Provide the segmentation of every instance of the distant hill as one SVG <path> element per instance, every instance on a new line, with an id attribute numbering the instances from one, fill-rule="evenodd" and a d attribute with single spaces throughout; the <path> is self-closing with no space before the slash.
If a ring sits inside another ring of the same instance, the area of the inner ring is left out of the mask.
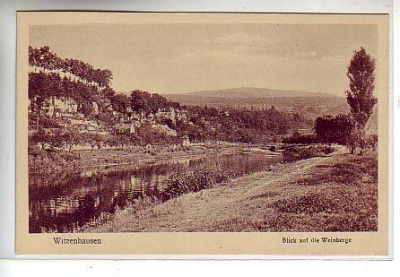
<path id="1" fill-rule="evenodd" d="M 280 90 L 274 90 L 262 88 L 252 88 L 246 87 L 244 88 L 236 88 L 223 90 L 205 91 L 199 91 L 182 94 L 170 94 L 164 95 L 167 99 L 178 102 L 185 105 L 190 105 L 205 106 L 221 108 L 232 108 L 265 109 L 274 106 L 281 111 L 299 113 L 309 119 L 314 120 L 319 116 L 328 115 L 336 115 L 340 113 L 347 113 L 349 110 L 345 97 L 339 97 L 331 94 L 323 93 L 317 93 L 302 91 Z"/>
<path id="2" fill-rule="evenodd" d="M 236 88 L 221 90 L 215 90 L 201 91 L 191 92 L 184 95 L 190 95 L 203 97 L 234 98 L 259 98 L 282 97 L 338 97 L 331 94 L 325 93 L 301 91 L 289 90 L 275 90 L 264 88 L 241 87 L 243 88 Z"/>

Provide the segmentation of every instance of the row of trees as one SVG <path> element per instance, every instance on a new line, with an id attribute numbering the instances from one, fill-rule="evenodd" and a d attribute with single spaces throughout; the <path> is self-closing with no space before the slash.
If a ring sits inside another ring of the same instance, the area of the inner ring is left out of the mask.
<path id="1" fill-rule="evenodd" d="M 70 153 L 72 149 L 75 145 L 82 144 L 91 144 L 92 149 L 97 146 L 99 149 L 105 142 L 110 143 L 114 143 L 117 141 L 111 137 L 93 133 L 88 133 L 84 134 L 77 132 L 73 130 L 57 128 L 51 130 L 40 128 L 39 130 L 29 137 L 29 145 L 33 145 L 40 144 L 43 150 L 61 148 L 67 148 Z"/>
<path id="2" fill-rule="evenodd" d="M 167 100 L 166 98 L 158 94 L 152 94 L 146 91 L 135 90 L 132 91 L 130 96 L 123 94 L 116 94 L 109 97 L 111 100 L 112 106 L 114 110 L 124 115 L 128 115 L 130 112 L 134 111 L 143 116 L 147 116 L 152 113 L 156 113 L 160 110 L 168 110 L 169 108 L 180 109 L 182 108 L 179 103 Z"/>
<path id="3" fill-rule="evenodd" d="M 178 103 L 169 101 L 164 97 L 157 94 L 151 94 L 145 91 L 135 90 L 128 96 L 124 94 L 116 94 L 111 87 L 112 73 L 109 69 L 96 69 L 91 65 L 85 62 L 75 59 L 63 59 L 59 57 L 47 46 L 36 48 L 29 46 L 29 64 L 35 69 L 29 73 L 29 88 L 28 92 L 29 98 L 33 104 L 31 110 L 39 112 L 45 101 L 51 97 L 67 97 L 73 99 L 78 103 L 86 103 L 94 101 L 101 105 L 106 99 L 108 104 L 111 102 L 113 110 L 127 116 L 131 111 L 136 111 L 143 115 L 147 115 L 156 112 L 160 109 L 166 109 L 170 107 L 177 108 L 181 108 Z"/>
<path id="4" fill-rule="evenodd" d="M 91 65 L 85 62 L 75 59 L 63 59 L 59 57 L 46 46 L 39 48 L 34 48 L 29 45 L 29 64 L 35 69 L 29 73 L 28 96 L 31 102 L 31 111 L 39 114 L 46 100 L 53 97 L 74 99 L 85 114 L 90 114 L 91 110 L 84 107 L 89 107 L 88 103 L 96 102 L 101 106 L 105 106 L 105 100 L 114 97 L 115 93 L 111 87 L 112 73 L 109 69 L 96 69 Z"/>
<path id="5" fill-rule="evenodd" d="M 78 131 L 73 128 L 62 128 L 59 126 L 51 126 L 54 128 L 40 128 L 29 137 L 29 145 L 39 145 L 44 150 L 53 150 L 62 148 L 66 149 L 70 153 L 74 147 L 81 145 L 90 145 L 91 149 L 98 148 L 109 147 L 124 148 L 129 145 L 145 146 L 149 144 L 155 145 L 176 144 L 181 143 L 181 138 L 168 135 L 157 131 L 148 123 L 137 128 L 135 133 L 131 134 L 127 133 L 118 134 L 110 133 L 109 134 L 88 132 L 84 133 Z"/>
<path id="6" fill-rule="evenodd" d="M 112 72 L 107 69 L 96 69 L 91 65 L 82 61 L 74 59 L 68 59 L 70 58 L 63 59 L 57 56 L 54 52 L 50 50 L 49 46 L 44 46 L 40 48 L 34 48 L 31 46 L 29 46 L 29 64 L 33 67 L 35 72 L 39 69 L 39 70 L 44 72 L 49 71 L 50 72 L 55 71 L 62 72 L 69 76 L 69 79 L 72 79 L 72 76 L 79 79 L 79 80 L 87 85 L 89 84 L 96 86 L 100 89 L 107 87 L 109 87 L 112 79 Z"/>
<path id="7" fill-rule="evenodd" d="M 46 100 L 50 99 L 51 97 L 64 98 L 62 97 L 73 99 L 79 104 L 88 103 L 102 99 L 95 87 L 87 85 L 77 80 L 71 80 L 66 77 L 62 77 L 56 73 L 44 73 L 41 72 L 37 73 L 29 73 L 28 96 L 31 102 L 31 112 L 40 112 Z"/>
<path id="8" fill-rule="evenodd" d="M 171 108 L 178 109 L 182 108 L 179 103 L 167 100 L 166 98 L 160 95 L 156 94 L 152 94 L 145 91 L 135 90 L 131 92 L 130 101 L 132 110 L 138 111 L 144 115 L 148 115 L 151 113 L 155 113 L 159 110 L 165 110 Z"/>

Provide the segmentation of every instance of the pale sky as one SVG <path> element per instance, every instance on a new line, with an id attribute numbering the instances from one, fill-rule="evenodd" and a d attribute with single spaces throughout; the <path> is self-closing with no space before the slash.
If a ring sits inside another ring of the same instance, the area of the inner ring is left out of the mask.
<path id="1" fill-rule="evenodd" d="M 68 25 L 30 26 L 30 45 L 37 47 L 48 45 L 59 57 L 79 59 L 98 68 L 111 70 L 114 76 L 112 85 L 116 92 L 129 92 L 136 89 L 162 94 L 245 87 L 251 87 L 290 90 L 301 90 L 313 92 L 324 92 L 343 96 L 348 86 L 346 70 L 354 51 L 363 47 L 376 59 L 378 34 L 376 25 L 330 25 L 248 24 L 167 24 L 123 25 L 90 24 L 92 25 Z"/>

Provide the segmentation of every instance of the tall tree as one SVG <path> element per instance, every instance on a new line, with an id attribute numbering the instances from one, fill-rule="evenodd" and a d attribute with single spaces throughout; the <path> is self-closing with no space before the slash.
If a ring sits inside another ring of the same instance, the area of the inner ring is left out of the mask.
<path id="1" fill-rule="evenodd" d="M 130 105 L 130 100 L 128 96 L 124 94 L 116 94 L 111 98 L 111 102 L 114 110 L 122 114 L 126 114 L 128 112 L 128 108 Z"/>
<path id="2" fill-rule="evenodd" d="M 37 48 L 33 48 L 32 46 L 29 46 L 29 65 L 34 67 L 34 72 L 36 72 L 36 70 L 39 65 L 40 54 Z"/>
<path id="3" fill-rule="evenodd" d="M 102 78 L 101 79 L 101 83 L 98 84 L 102 87 L 109 87 L 111 85 L 111 81 L 113 77 L 112 72 L 110 70 L 106 69 L 101 71 Z"/>
<path id="4" fill-rule="evenodd" d="M 373 94 L 375 83 L 375 60 L 373 60 L 363 47 L 359 51 L 355 51 L 354 55 L 348 67 L 347 75 L 350 82 L 350 89 L 346 91 L 347 97 L 347 101 L 350 107 L 350 110 L 356 122 L 357 128 L 363 129 L 373 112 L 373 108 L 377 101 Z"/>
<path id="5" fill-rule="evenodd" d="M 131 103 L 132 111 L 135 111 L 139 113 L 140 117 L 144 115 L 148 114 L 149 110 L 150 95 L 148 92 L 137 90 L 133 91 L 132 90 L 130 101 L 131 99 Z"/>
<path id="6" fill-rule="evenodd" d="M 115 91 L 110 87 L 106 87 L 102 92 L 103 93 L 103 97 L 109 98 L 110 99 L 115 95 Z"/>

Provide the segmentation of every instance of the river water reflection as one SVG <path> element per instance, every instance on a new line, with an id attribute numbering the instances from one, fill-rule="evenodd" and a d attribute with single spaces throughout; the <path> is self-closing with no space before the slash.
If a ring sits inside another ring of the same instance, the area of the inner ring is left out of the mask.
<path id="1" fill-rule="evenodd" d="M 44 180 L 39 176 L 30 176 L 29 207 L 29 233 L 52 232 L 73 232 L 78 231 L 84 224 L 93 225 L 107 221 L 116 209 L 122 209 L 137 198 L 150 197 L 157 198 L 167 179 L 173 174 L 184 172 L 200 170 L 207 167 L 212 167 L 228 171 L 240 170 L 247 172 L 256 172 L 266 170 L 270 166 L 282 161 L 282 156 L 269 156 L 262 154 L 240 152 L 233 154 L 217 155 L 210 157 L 172 160 L 149 164 L 138 167 L 126 166 L 117 166 L 94 171 L 68 175 L 60 177 L 60 182 L 56 185 L 49 185 L 43 186 Z"/>

